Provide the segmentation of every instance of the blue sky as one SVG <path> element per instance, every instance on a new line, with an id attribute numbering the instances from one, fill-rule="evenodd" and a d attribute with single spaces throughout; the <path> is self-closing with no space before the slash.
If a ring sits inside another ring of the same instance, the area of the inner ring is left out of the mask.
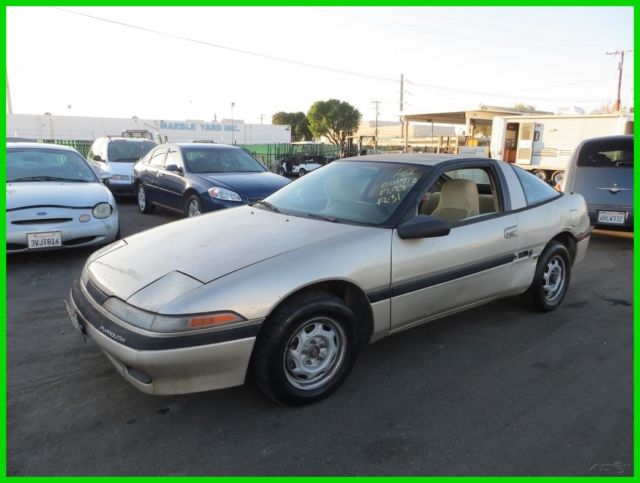
<path id="1" fill-rule="evenodd" d="M 404 113 L 435 112 L 474 108 L 481 104 L 510 106 L 519 101 L 547 110 L 576 105 L 589 110 L 614 101 L 617 83 L 617 58 L 605 55 L 606 51 L 633 48 L 633 9 L 629 7 L 479 7 L 275 8 L 240 7 L 140 8 L 99 7 L 87 8 L 11 7 L 7 9 L 7 66 L 14 112 L 123 117 L 218 120 L 231 117 L 231 103 L 235 103 L 233 116 L 249 123 L 269 122 L 275 111 L 307 111 L 314 101 L 337 97 L 356 106 L 367 120 L 375 116 L 373 100 L 380 101 L 380 120 L 396 120 L 399 114 L 400 74 L 406 76 Z M 623 105 L 633 105 L 633 52 L 626 54 L 622 96 Z"/>

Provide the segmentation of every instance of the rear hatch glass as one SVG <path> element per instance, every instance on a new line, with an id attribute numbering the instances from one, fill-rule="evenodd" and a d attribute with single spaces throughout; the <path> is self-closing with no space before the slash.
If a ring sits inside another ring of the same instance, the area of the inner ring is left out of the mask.
<path id="1" fill-rule="evenodd" d="M 625 206 L 631 206 L 633 202 L 633 138 L 599 140 L 584 144 L 581 150 L 577 162 L 574 190 L 584 196 L 588 204 L 595 204 Z"/>

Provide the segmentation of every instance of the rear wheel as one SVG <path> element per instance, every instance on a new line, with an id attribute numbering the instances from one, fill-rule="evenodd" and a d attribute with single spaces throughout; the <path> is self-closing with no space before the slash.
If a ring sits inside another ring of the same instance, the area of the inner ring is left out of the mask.
<path id="1" fill-rule="evenodd" d="M 564 176 L 564 172 L 562 171 L 556 171 L 552 173 L 551 178 L 552 181 L 554 185 L 561 184 L 563 180 Z"/>
<path id="2" fill-rule="evenodd" d="M 307 172 L 304 168 L 300 168 L 298 174 L 299 177 L 301 177 L 307 174 Z"/>
<path id="3" fill-rule="evenodd" d="M 571 269 L 571 262 L 569 253 L 566 247 L 557 241 L 551 241 L 544 250 L 539 258 L 533 282 L 527 291 L 520 296 L 525 305 L 532 309 L 544 312 L 552 311 L 558 307 L 562 301 L 567 291 L 570 279 Z"/>
<path id="4" fill-rule="evenodd" d="M 286 170 L 282 166 L 278 168 L 278 174 L 282 176 L 285 176 L 286 174 Z"/>
<path id="5" fill-rule="evenodd" d="M 542 170 L 534 170 L 533 173 L 535 176 L 544 181 L 548 181 L 548 177 L 546 171 Z"/>
<path id="6" fill-rule="evenodd" d="M 194 194 L 189 196 L 185 204 L 184 214 L 188 217 L 192 217 L 200 215 L 202 212 L 201 204 L 199 199 L 197 195 Z"/>
<path id="7" fill-rule="evenodd" d="M 302 405 L 312 403 L 325 398 L 338 388 L 349 374 L 357 355 L 357 334 L 354 314 L 340 298 L 328 293 L 317 292 L 303 295 L 290 301 L 271 316 L 264 325 L 258 338 L 252 360 L 252 368 L 256 383 L 265 394 L 275 401 L 290 405 Z"/>
<path id="8" fill-rule="evenodd" d="M 155 208 L 153 204 L 149 202 L 147 196 L 146 191 L 143 184 L 139 183 L 137 189 L 137 200 L 139 209 L 141 213 L 145 214 L 149 214 L 153 212 Z"/>

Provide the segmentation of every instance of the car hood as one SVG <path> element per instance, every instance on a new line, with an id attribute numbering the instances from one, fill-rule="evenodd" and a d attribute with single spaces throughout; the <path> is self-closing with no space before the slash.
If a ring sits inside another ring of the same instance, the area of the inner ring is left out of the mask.
<path id="1" fill-rule="evenodd" d="M 87 267 L 93 281 L 106 293 L 127 300 L 146 287 L 156 282 L 162 285 L 161 278 L 173 272 L 178 272 L 191 278 L 200 283 L 206 283 L 267 259 L 273 258 L 312 244 L 320 245 L 326 240 L 366 228 L 285 215 L 247 206 L 219 211 L 167 224 L 126 238 L 119 248 L 109 251 L 93 260 Z M 174 296 L 183 295 L 180 289 Z"/>
<path id="2" fill-rule="evenodd" d="M 195 175 L 214 185 L 230 189 L 236 192 L 243 198 L 265 198 L 282 187 L 289 183 L 288 179 L 279 175 L 268 172 L 257 172 L 253 173 L 204 173 Z"/>
<path id="3" fill-rule="evenodd" d="M 107 189 L 102 183 L 94 182 L 89 183 L 79 182 L 16 182 L 6 184 L 6 210 L 13 210 L 26 207 L 43 206 L 59 206 L 80 208 L 81 207 L 93 207 L 96 203 L 109 201 L 109 194 Z"/>

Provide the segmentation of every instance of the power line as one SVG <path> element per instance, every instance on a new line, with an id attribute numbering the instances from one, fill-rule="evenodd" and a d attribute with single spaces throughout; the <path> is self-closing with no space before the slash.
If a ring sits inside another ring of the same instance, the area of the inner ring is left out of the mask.
<path id="1" fill-rule="evenodd" d="M 341 16 L 353 18 L 362 22 L 368 22 L 372 21 L 384 24 L 395 26 L 404 30 L 409 29 L 426 36 L 441 38 L 452 37 L 456 39 L 464 39 L 476 42 L 481 38 L 491 42 L 495 42 L 492 38 L 486 35 L 480 35 L 479 31 L 474 31 L 473 35 L 461 34 L 449 31 L 435 30 L 431 25 L 427 31 L 423 26 L 399 21 L 389 18 L 381 18 L 374 15 L 364 16 L 342 9 Z M 556 45 L 552 46 L 546 46 L 533 42 L 521 41 L 510 38 L 508 42 L 500 41 L 500 48 L 518 49 L 522 46 L 535 50 L 543 50 L 555 52 L 562 52 L 574 54 L 591 56 L 600 55 L 594 50 L 598 47 L 592 47 L 592 50 L 580 50 L 563 48 Z M 457 21 L 475 26 L 476 28 L 486 30 L 486 25 L 457 19 Z M 429 11 L 427 15 L 447 19 L 451 18 L 435 14 Z M 492 26 L 490 32 L 496 31 Z"/>
<path id="2" fill-rule="evenodd" d="M 242 54 L 266 59 L 310 68 L 323 70 L 384 82 L 392 82 L 396 83 L 398 79 L 387 78 L 379 76 L 370 75 L 344 69 L 337 68 L 279 57 L 246 50 L 184 36 L 127 23 L 94 15 L 79 12 L 58 7 L 51 7 L 58 10 L 71 14 L 96 20 L 144 32 L 176 39 Z"/>
<path id="3" fill-rule="evenodd" d="M 397 83 L 397 79 L 383 77 L 317 64 L 294 60 L 246 50 L 202 40 L 192 38 L 136 25 L 107 18 L 58 7 L 51 7 L 63 12 L 135 30 L 202 45 L 279 62 L 295 65 L 373 80 L 383 82 Z M 409 81 L 405 78 L 404 82 L 419 87 L 448 92 L 487 96 L 511 99 L 516 98 L 505 94 L 452 88 Z M 597 101 L 592 99 L 564 99 L 546 98 L 526 97 L 530 100 L 543 101 L 563 101 L 592 102 Z M 513 92 L 521 92 L 521 89 Z"/>
<path id="4" fill-rule="evenodd" d="M 488 96 L 509 99 L 513 99 L 521 96 L 508 95 L 509 93 L 504 94 L 471 90 L 460 89 L 444 87 L 427 84 L 417 83 L 406 79 L 405 82 L 414 86 L 419 87 L 449 92 L 470 94 L 473 95 Z M 570 99 L 566 98 L 560 99 L 556 98 L 534 97 L 526 96 L 526 99 L 538 101 L 558 101 L 593 102 L 598 101 L 595 99 Z M 518 91 L 513 93 L 520 92 Z"/>

